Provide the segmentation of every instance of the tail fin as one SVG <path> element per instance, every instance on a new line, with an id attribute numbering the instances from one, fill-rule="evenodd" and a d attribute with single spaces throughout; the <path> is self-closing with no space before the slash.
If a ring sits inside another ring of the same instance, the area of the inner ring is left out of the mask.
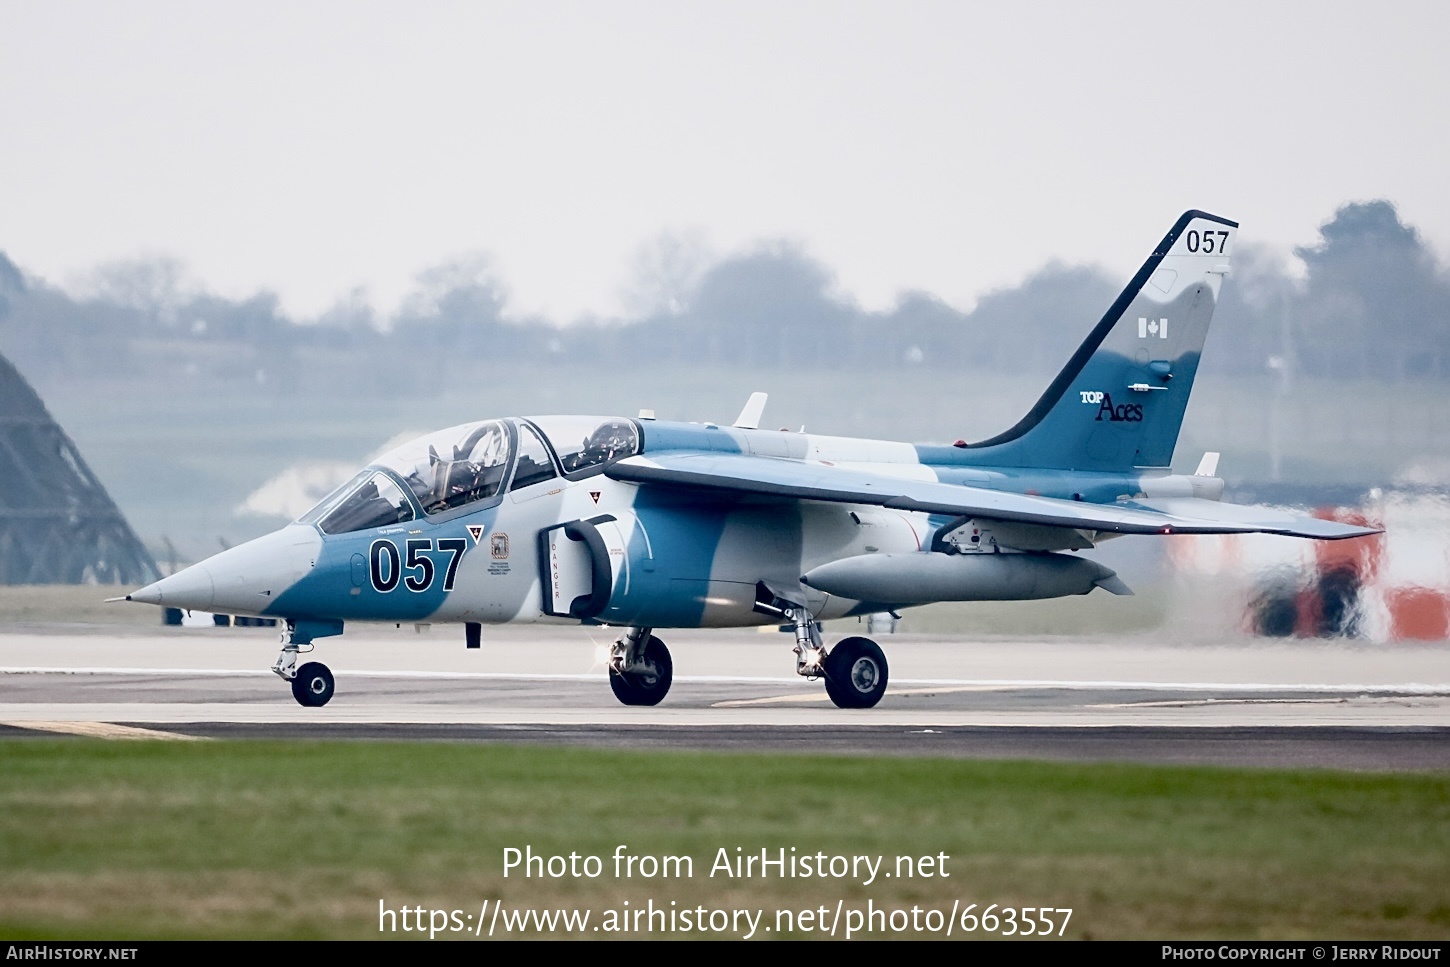
<path id="1" fill-rule="evenodd" d="M 974 461 L 1003 466 L 1114 471 L 1170 465 L 1208 329 L 1234 244 L 1238 223 L 1196 210 L 1183 214 L 1026 416 L 1008 431 L 970 446 Z"/>

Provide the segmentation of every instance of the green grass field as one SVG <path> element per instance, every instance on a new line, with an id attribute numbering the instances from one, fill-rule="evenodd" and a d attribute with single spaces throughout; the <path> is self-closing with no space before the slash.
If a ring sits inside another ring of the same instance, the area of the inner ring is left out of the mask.
<path id="1" fill-rule="evenodd" d="M 477 912 L 483 902 L 607 911 L 642 905 L 764 909 L 770 926 L 778 908 L 952 908 L 953 902 L 1072 909 L 1067 938 L 1444 938 L 1450 928 L 1450 776 L 1026 763 L 621 752 L 434 743 L 173 742 L 24 739 L 0 742 L 0 934 L 13 938 L 378 937 L 379 904 Z M 711 878 L 709 867 L 721 847 L 887 857 L 947 854 L 946 877 L 876 879 Z M 602 857 L 603 875 L 561 878 L 504 876 L 504 849 Z M 691 856 L 693 877 L 616 879 L 611 858 L 622 843 L 633 856 Z"/>

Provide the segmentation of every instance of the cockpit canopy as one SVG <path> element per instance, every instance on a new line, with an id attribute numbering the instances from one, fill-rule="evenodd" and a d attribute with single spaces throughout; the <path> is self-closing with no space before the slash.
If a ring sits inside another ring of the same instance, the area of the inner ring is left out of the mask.
<path id="1" fill-rule="evenodd" d="M 382 456 L 375 465 L 393 471 L 408 487 L 425 513 L 431 516 L 461 505 L 493 497 L 500 491 L 509 466 L 512 449 L 508 428 L 502 421 L 488 421 L 445 429 L 411 441 Z"/>
<path id="2" fill-rule="evenodd" d="M 587 475 L 609 461 L 634 455 L 640 452 L 640 433 L 635 421 L 619 418 L 605 418 L 586 416 L 547 416 L 529 418 L 528 422 L 539 428 L 545 435 L 556 454 L 565 475 L 571 479 L 577 479 Z"/>
<path id="3" fill-rule="evenodd" d="M 391 450 L 300 518 L 298 522 L 315 524 L 327 534 L 338 534 L 401 523 L 422 516 L 434 518 L 460 508 L 483 509 L 507 490 L 518 490 L 558 478 L 579 479 L 600 471 L 605 463 L 640 452 L 639 427 L 627 419 L 578 416 L 562 416 L 519 420 L 494 420 L 460 425 L 431 433 Z"/>

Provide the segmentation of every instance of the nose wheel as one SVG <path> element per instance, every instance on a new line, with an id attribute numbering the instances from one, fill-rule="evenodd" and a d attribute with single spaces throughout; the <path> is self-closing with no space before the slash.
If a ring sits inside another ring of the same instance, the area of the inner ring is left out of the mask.
<path id="1" fill-rule="evenodd" d="M 300 667 L 291 682 L 292 693 L 297 702 L 305 707 L 322 707 L 333 697 L 335 687 L 334 676 L 325 664 L 318 662 L 308 662 Z"/>

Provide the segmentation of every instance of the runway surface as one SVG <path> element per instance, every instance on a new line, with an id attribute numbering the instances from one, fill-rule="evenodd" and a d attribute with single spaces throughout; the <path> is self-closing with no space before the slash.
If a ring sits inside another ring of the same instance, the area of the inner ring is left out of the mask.
<path id="1" fill-rule="evenodd" d="M 465 650 L 460 629 L 386 626 L 323 640 L 306 660 L 325 660 L 337 677 L 337 696 L 323 709 L 303 709 L 269 669 L 278 651 L 275 632 L 264 629 L 128 629 L 41 627 L 0 632 L 0 735 L 97 734 L 115 737 L 236 737 L 499 741 L 638 748 L 1175 762 L 1389 769 L 1450 769 L 1450 648 L 1446 644 L 1374 646 L 1341 642 L 1248 640 L 1186 645 L 1151 639 L 959 639 L 918 634 L 881 637 L 891 668 L 891 688 L 877 709 L 846 711 L 831 706 L 821 686 L 794 676 L 790 635 L 752 631 L 665 633 L 677 674 L 670 695 L 656 708 L 625 708 L 613 699 L 603 667 L 607 644 L 617 633 L 601 628 L 511 628 L 486 631 L 483 649 Z"/>

